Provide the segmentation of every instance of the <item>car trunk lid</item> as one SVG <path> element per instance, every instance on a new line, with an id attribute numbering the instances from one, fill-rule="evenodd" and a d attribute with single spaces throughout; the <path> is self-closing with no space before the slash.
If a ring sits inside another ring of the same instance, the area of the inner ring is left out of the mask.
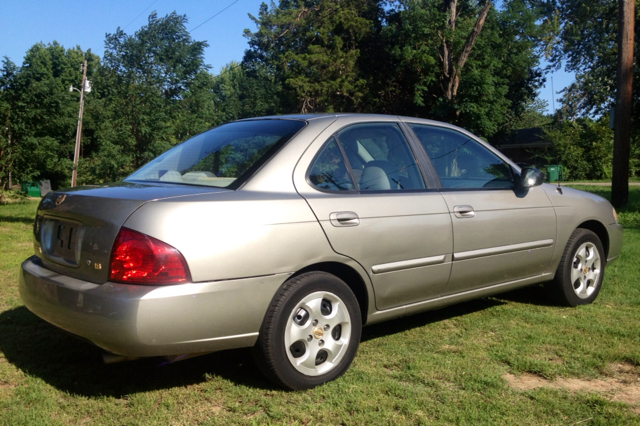
<path id="1" fill-rule="evenodd" d="M 108 280 L 110 255 L 115 238 L 126 219 L 142 205 L 158 200 L 208 193 L 220 192 L 229 190 L 216 188 L 170 184 L 141 184 L 130 181 L 98 187 L 83 187 L 52 192 L 46 195 L 40 203 L 34 225 L 34 242 L 36 254 L 44 266 L 52 271 L 94 283 L 103 283 Z"/>

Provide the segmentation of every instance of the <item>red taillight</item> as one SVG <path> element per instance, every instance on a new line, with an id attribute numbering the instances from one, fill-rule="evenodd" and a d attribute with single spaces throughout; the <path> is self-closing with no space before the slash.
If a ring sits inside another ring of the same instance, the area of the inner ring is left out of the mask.
<path id="1" fill-rule="evenodd" d="M 173 247 L 156 239 L 135 231 L 122 227 L 117 237 L 113 247 L 110 265 L 110 274 L 109 279 L 116 282 L 137 284 L 160 285 L 166 285 L 182 283 L 189 281 L 188 267 L 181 253 Z"/>

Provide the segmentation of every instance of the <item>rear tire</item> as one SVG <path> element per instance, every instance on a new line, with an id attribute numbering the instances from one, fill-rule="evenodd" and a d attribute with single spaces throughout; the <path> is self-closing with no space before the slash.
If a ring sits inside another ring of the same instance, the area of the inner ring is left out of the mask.
<path id="1" fill-rule="evenodd" d="M 604 250 L 601 242 L 597 235 L 590 230 L 577 228 L 570 237 L 553 280 L 545 284 L 545 288 L 552 301 L 560 305 L 573 307 L 591 303 L 596 299 L 602 285 L 606 260 Z"/>
<path id="2" fill-rule="evenodd" d="M 309 272 L 295 277 L 284 283 L 274 297 L 265 316 L 257 342 L 253 349 L 254 358 L 263 373 L 276 384 L 292 390 L 308 389 L 335 379 L 340 376 L 347 370 L 355 356 L 361 335 L 362 321 L 358 302 L 352 290 L 339 278 L 324 272 Z"/>

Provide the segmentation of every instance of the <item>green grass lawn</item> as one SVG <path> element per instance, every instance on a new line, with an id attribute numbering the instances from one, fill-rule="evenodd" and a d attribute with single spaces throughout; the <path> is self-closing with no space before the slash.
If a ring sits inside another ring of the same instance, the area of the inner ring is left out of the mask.
<path id="1" fill-rule="evenodd" d="M 607 179 L 603 179 L 589 180 L 578 180 L 574 182 L 584 182 L 605 183 L 611 183 L 611 178 Z M 630 177 L 628 181 L 631 183 L 635 183 L 640 182 L 640 177 Z M 566 181 L 561 183 L 564 184 L 570 185 L 572 181 Z"/>
<path id="2" fill-rule="evenodd" d="M 330 425 L 345 424 L 394 424 L 621 425 L 640 424 L 640 286 L 638 282 L 640 251 L 640 187 L 632 187 L 630 205 L 618 213 L 626 231 L 622 257 L 607 268 L 603 290 L 593 305 L 565 309 L 549 305 L 538 286 L 364 328 L 360 349 L 352 366 L 342 378 L 304 393 L 278 390 L 262 377 L 246 349 L 221 352 L 165 366 L 157 358 L 110 365 L 101 364 L 100 350 L 61 331 L 34 316 L 22 305 L 17 292 L 17 272 L 21 261 L 32 253 L 31 226 L 37 203 L 0 206 L 0 425 L 62 425 L 107 424 L 119 425 L 264 424 Z M 579 187 L 608 196 L 608 187 Z"/>

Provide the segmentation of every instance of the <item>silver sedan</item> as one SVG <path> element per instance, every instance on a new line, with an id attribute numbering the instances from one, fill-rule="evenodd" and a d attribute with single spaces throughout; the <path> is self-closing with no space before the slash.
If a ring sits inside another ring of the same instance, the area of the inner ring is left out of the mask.
<path id="1" fill-rule="evenodd" d="M 356 354 L 362 326 L 542 282 L 555 303 L 572 306 L 593 302 L 601 288 L 605 266 L 620 254 L 623 233 L 612 206 L 602 198 L 581 191 L 545 184 L 538 169 L 518 167 L 502 154 L 465 130 L 443 123 L 413 118 L 381 115 L 327 114 L 258 118 L 225 124 L 192 138 L 161 155 L 119 183 L 51 192 L 41 201 L 34 224 L 34 255 L 21 264 L 20 293 L 27 308 L 46 321 L 88 340 L 110 353 L 127 358 L 161 356 L 172 359 L 231 348 L 252 347 L 260 368 L 271 380 L 288 389 L 307 389 L 343 375 Z"/>

